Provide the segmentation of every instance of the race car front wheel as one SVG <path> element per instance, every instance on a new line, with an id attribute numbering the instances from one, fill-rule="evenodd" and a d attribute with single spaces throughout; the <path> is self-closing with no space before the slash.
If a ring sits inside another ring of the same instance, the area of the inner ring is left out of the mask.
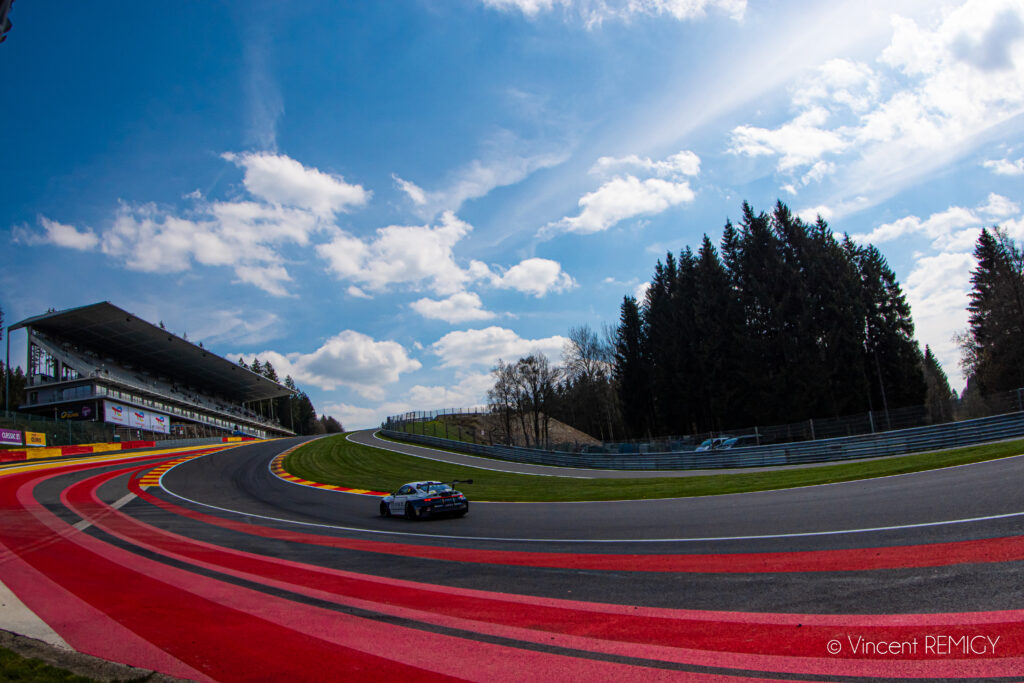
<path id="1" fill-rule="evenodd" d="M 380 516 L 385 517 L 390 517 L 390 511 L 388 505 L 383 502 L 380 505 Z"/>

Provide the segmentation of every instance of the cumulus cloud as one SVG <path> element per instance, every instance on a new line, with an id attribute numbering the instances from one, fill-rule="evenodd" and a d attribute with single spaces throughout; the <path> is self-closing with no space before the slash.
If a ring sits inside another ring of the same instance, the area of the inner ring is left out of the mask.
<path id="1" fill-rule="evenodd" d="M 787 171 L 815 162 L 826 154 L 838 152 L 846 148 L 848 144 L 839 133 L 825 129 L 824 125 L 829 117 L 828 110 L 816 105 L 792 121 L 775 129 L 769 129 L 750 126 L 739 126 L 733 130 L 730 151 L 737 154 L 751 156 L 776 155 L 780 157 L 778 167 L 780 171 Z"/>
<path id="2" fill-rule="evenodd" d="M 453 212 L 445 212 L 436 226 L 390 226 L 378 229 L 374 238 L 366 241 L 340 230 L 331 241 L 317 246 L 316 251 L 327 263 L 330 271 L 340 279 L 351 280 L 372 291 L 381 292 L 395 285 L 406 284 L 416 289 L 426 285 L 439 294 L 450 295 L 461 291 L 469 282 L 490 275 L 490 269 L 482 262 L 472 261 L 466 269 L 456 263 L 453 247 L 472 230 L 472 226 L 458 219 Z"/>
<path id="3" fill-rule="evenodd" d="M 905 280 L 907 297 L 912 307 L 918 340 L 931 347 L 956 384 L 959 350 L 953 339 L 954 334 L 967 327 L 967 308 L 971 287 L 970 276 L 975 264 L 973 252 L 980 230 L 997 220 L 1016 240 L 1024 236 L 1024 216 L 1020 215 L 1020 206 L 1003 196 L 992 193 L 975 208 L 953 206 L 923 218 L 912 215 L 878 226 L 872 232 L 852 236 L 856 241 L 879 243 L 895 240 L 908 235 L 923 235 L 930 239 L 929 247 L 915 254 L 910 274 Z"/>
<path id="4" fill-rule="evenodd" d="M 541 229 L 541 235 L 562 232 L 569 232 L 587 234 L 605 231 L 620 221 L 638 216 L 660 213 L 671 207 L 693 201 L 695 195 L 687 181 L 673 182 L 657 178 L 641 180 L 634 176 L 627 175 L 610 180 L 594 191 L 583 196 L 578 203 L 581 208 L 579 215 L 564 218 Z"/>
<path id="5" fill-rule="evenodd" d="M 73 226 L 57 222 L 41 216 L 39 222 L 43 232 L 34 231 L 26 226 L 18 226 L 12 230 L 13 241 L 30 246 L 48 244 L 83 251 L 93 251 L 99 244 L 99 238 L 92 229 L 78 230 Z"/>
<path id="6" fill-rule="evenodd" d="M 625 157 L 600 157 L 592 169 L 592 172 L 606 172 L 619 168 L 634 168 L 661 177 L 677 178 L 684 176 L 695 176 L 699 174 L 700 168 L 700 158 L 693 152 L 684 150 L 668 157 L 667 159 L 658 161 L 636 155 L 629 155 Z"/>
<path id="7" fill-rule="evenodd" d="M 794 89 L 792 100 L 798 114 L 777 127 L 738 126 L 733 129 L 730 150 L 739 155 L 775 157 L 776 172 L 805 184 L 825 177 L 813 169 L 821 162 L 833 163 L 837 196 L 829 203 L 855 209 L 858 205 L 848 203 L 843 195 L 867 196 L 877 203 L 919 178 L 963 155 L 988 138 L 987 134 L 1024 112 L 1024 5 L 1017 0 L 970 0 L 955 8 L 944 8 L 933 24 L 924 26 L 904 17 L 893 17 L 893 39 L 872 65 L 848 60 L 831 60 Z M 1013 162 L 994 160 L 985 165 L 997 172 L 1016 172 Z"/>
<path id="8" fill-rule="evenodd" d="M 272 363 L 279 377 L 291 376 L 299 386 L 309 385 L 330 391 L 342 386 L 352 389 L 369 400 L 382 400 L 385 394 L 382 386 L 396 382 L 403 373 L 413 372 L 421 367 L 421 362 L 409 357 L 404 347 L 395 341 L 378 341 L 364 334 L 350 330 L 346 330 L 329 339 L 319 348 L 308 354 L 294 352 L 285 354 L 270 350 L 255 354 L 237 354 L 250 363 L 255 357 Z"/>
<path id="9" fill-rule="evenodd" d="M 720 12 L 738 21 L 743 18 L 746 7 L 746 0 L 599 0 L 595 2 L 587 0 L 481 0 L 485 6 L 506 11 L 518 11 L 530 18 L 534 18 L 557 7 L 562 9 L 566 18 L 580 21 L 588 28 L 599 26 L 606 21 L 628 22 L 636 17 L 667 17 L 680 21 L 696 20 L 705 17 L 709 11 Z"/>
<path id="10" fill-rule="evenodd" d="M 351 207 L 364 206 L 372 194 L 361 186 L 346 183 L 342 176 L 325 173 L 314 168 L 307 168 L 297 161 L 286 156 L 264 152 L 238 154 L 226 153 L 221 156 L 245 170 L 243 182 L 250 195 L 274 204 L 302 209 L 321 217 L 330 217 Z"/>
<path id="11" fill-rule="evenodd" d="M 935 213 L 924 219 L 914 215 L 902 217 L 894 221 L 880 225 L 870 232 L 851 235 L 853 239 L 859 242 L 878 244 L 892 241 L 908 235 L 923 235 L 931 239 L 931 245 L 934 250 L 954 252 L 971 249 L 981 228 L 995 219 L 1007 218 L 1020 211 L 1020 206 L 1005 197 L 991 192 L 985 202 L 974 209 L 953 206 L 943 211 Z"/>
<path id="12" fill-rule="evenodd" d="M 468 368 L 474 366 L 490 367 L 500 359 L 513 361 L 534 351 L 540 351 L 552 359 L 559 359 L 566 338 L 559 336 L 537 339 L 524 339 L 512 330 L 496 326 L 492 326 L 483 329 L 450 332 L 431 345 L 430 350 L 442 360 L 442 367 Z"/>
<path id="13" fill-rule="evenodd" d="M 997 160 L 986 160 L 983 164 L 985 168 L 991 169 L 995 174 L 1013 176 L 1024 175 L 1024 157 L 1013 161 L 1004 158 Z"/>
<path id="14" fill-rule="evenodd" d="M 346 429 L 359 429 L 372 427 L 381 424 L 387 417 L 421 410 L 466 409 L 486 405 L 486 393 L 493 385 L 493 378 L 489 372 L 464 372 L 460 371 L 455 373 L 455 383 L 450 385 L 415 385 L 403 394 L 406 400 L 384 402 L 374 406 L 358 406 L 346 403 L 325 404 L 322 408 L 322 414 L 334 415 L 341 420 Z"/>
<path id="15" fill-rule="evenodd" d="M 531 258 L 523 261 L 492 279 L 492 284 L 497 287 L 516 290 L 540 298 L 551 292 L 561 292 L 578 286 L 573 278 L 563 271 L 560 263 L 552 260 L 539 258 Z"/>
<path id="16" fill-rule="evenodd" d="M 686 177 L 699 175 L 700 159 L 695 153 L 683 150 L 663 160 L 654 160 L 636 155 L 621 157 L 600 157 L 591 169 L 591 173 L 602 174 L 622 169 L 628 169 L 634 172 L 615 176 L 605 182 L 597 189 L 584 195 L 577 201 L 581 210 L 578 215 L 564 217 L 541 228 L 537 234 L 542 237 L 564 232 L 587 234 L 605 231 L 621 221 L 639 216 L 657 214 L 675 206 L 693 201 L 695 195 Z"/>
<path id="17" fill-rule="evenodd" d="M 414 310 L 428 317 L 456 321 L 455 303 L 466 304 L 474 295 L 465 291 L 472 283 L 482 283 L 499 288 L 512 289 L 539 297 L 551 292 L 564 291 L 575 286 L 575 282 L 556 261 L 537 258 L 527 259 L 499 274 L 482 261 L 472 260 L 464 267 L 457 262 L 454 251 L 455 245 L 474 229 L 449 211 L 442 215 L 437 225 L 409 226 L 391 226 L 378 229 L 373 239 L 365 240 L 339 230 L 331 241 L 317 246 L 316 251 L 327 263 L 330 271 L 340 279 L 353 281 L 373 292 L 383 292 L 398 286 L 405 286 L 417 291 L 425 288 L 446 298 L 443 302 L 424 298 L 414 303 Z M 478 302 L 471 317 L 462 320 L 484 319 Z"/>
<path id="18" fill-rule="evenodd" d="M 280 250 L 287 245 L 309 246 L 312 236 L 331 227 L 334 214 L 365 204 L 371 194 L 360 186 L 346 183 L 341 177 L 308 168 L 288 156 L 266 153 L 226 154 L 222 157 L 244 169 L 243 185 L 249 196 L 232 201 L 209 201 L 196 191 L 184 197 L 192 203 L 187 211 L 172 211 L 152 203 L 120 203 L 109 226 L 99 234 L 41 218 L 42 232 L 22 231 L 16 237 L 26 244 L 49 244 L 82 250 L 100 249 L 104 254 L 120 262 L 127 269 L 145 272 L 175 273 L 191 269 L 193 265 L 233 267 L 237 282 L 253 285 L 274 296 L 287 296 L 292 279 Z"/>
<path id="19" fill-rule="evenodd" d="M 461 292 L 440 300 L 422 298 L 410 304 L 411 308 L 425 318 L 441 320 L 451 323 L 458 323 L 477 320 L 486 320 L 496 317 L 495 313 L 484 309 L 480 298 L 477 294 L 469 292 Z"/>

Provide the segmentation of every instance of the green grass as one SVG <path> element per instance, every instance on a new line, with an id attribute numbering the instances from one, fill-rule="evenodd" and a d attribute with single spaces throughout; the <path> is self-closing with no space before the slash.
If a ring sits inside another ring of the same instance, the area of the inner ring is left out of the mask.
<path id="1" fill-rule="evenodd" d="M 382 491 L 393 491 L 403 483 L 419 480 L 474 479 L 474 485 L 459 485 L 472 499 L 483 501 L 570 501 L 644 499 L 701 496 L 778 489 L 888 476 L 1002 458 L 1024 453 L 1024 440 L 991 444 L 863 462 L 766 472 L 742 472 L 684 477 L 612 479 L 579 479 L 564 477 L 511 474 L 417 458 L 349 442 L 341 435 L 314 441 L 289 455 L 284 462 L 285 468 L 296 476 L 323 483 Z"/>
<path id="2" fill-rule="evenodd" d="M 439 419 L 425 422 L 414 422 L 402 424 L 399 430 L 407 433 L 431 436 L 470 443 L 476 443 L 473 431 L 467 428 L 460 430 L 457 424 Z"/>
<path id="3" fill-rule="evenodd" d="M 0 648 L 0 680 L 37 683 L 95 683 L 94 679 L 87 678 L 52 666 L 37 659 L 23 657 L 16 653 L 5 648 Z"/>

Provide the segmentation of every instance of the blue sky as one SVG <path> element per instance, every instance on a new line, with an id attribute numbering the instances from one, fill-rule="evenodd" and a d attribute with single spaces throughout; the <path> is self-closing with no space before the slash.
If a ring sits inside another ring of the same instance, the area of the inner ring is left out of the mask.
<path id="1" fill-rule="evenodd" d="M 766 211 L 779 199 L 810 220 L 820 213 L 835 230 L 878 245 L 893 266 L 912 304 L 919 342 L 935 349 L 957 389 L 963 386 L 953 334 L 965 328 L 972 246 L 981 227 L 997 224 L 1024 238 L 1024 2 L 750 2 L 739 0 L 416 0 L 388 2 L 86 3 L 19 0 L 10 14 L 15 27 L 0 48 L 2 151 L 0 155 L 0 304 L 9 323 L 43 312 L 107 300 L 230 357 L 268 359 L 309 393 L 319 412 L 336 415 L 351 429 L 406 410 L 472 406 L 483 402 L 493 363 L 539 349 L 556 359 L 570 326 L 614 324 L 623 294 L 641 292 L 658 258 L 721 232 L 745 200 Z M 24 339 L 16 333 L 11 353 L 23 355 Z"/>

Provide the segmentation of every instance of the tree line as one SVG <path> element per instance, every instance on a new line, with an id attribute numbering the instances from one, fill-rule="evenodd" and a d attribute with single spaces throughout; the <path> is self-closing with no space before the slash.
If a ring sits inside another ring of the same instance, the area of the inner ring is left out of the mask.
<path id="1" fill-rule="evenodd" d="M 311 435 L 329 433 L 339 433 L 344 431 L 342 424 L 332 416 L 323 415 L 318 418 L 313 405 L 307 394 L 299 389 L 290 375 L 284 379 L 283 385 L 296 393 L 290 396 L 268 399 L 250 404 L 251 408 L 261 415 L 276 418 L 281 424 L 290 428 L 300 435 Z M 261 362 L 257 356 L 249 366 L 241 356 L 237 362 L 240 366 L 277 383 L 282 383 L 270 361 Z"/>
<path id="2" fill-rule="evenodd" d="M 996 227 L 982 231 L 975 245 L 974 255 L 976 266 L 972 273 L 969 309 L 969 328 L 958 337 L 961 353 L 961 366 L 967 379 L 963 400 L 975 410 L 984 408 L 985 397 L 1024 387 L 1024 256 L 1021 249 L 1003 229 Z"/>
<path id="3" fill-rule="evenodd" d="M 617 325 L 597 333 L 585 325 L 570 330 L 561 366 L 552 366 L 539 354 L 494 367 L 495 387 L 488 399 L 508 421 L 531 427 L 533 442 L 544 444 L 546 419 L 555 418 L 605 441 L 711 432 L 921 406 L 923 421 L 950 421 L 957 396 L 931 349 L 917 345 L 909 302 L 884 256 L 872 245 L 859 245 L 847 235 L 837 236 L 823 219 L 807 224 L 779 201 L 771 213 L 757 212 L 745 201 L 739 223 L 726 222 L 718 246 L 705 234 L 696 252 L 689 247 L 658 261 L 644 297 L 624 296 Z M 1006 233 L 995 227 L 981 232 L 976 248 L 968 329 L 960 338 L 967 384 L 965 398 L 1024 387 L 1024 256 Z M 531 387 L 531 368 L 546 366 L 544 387 Z"/>

